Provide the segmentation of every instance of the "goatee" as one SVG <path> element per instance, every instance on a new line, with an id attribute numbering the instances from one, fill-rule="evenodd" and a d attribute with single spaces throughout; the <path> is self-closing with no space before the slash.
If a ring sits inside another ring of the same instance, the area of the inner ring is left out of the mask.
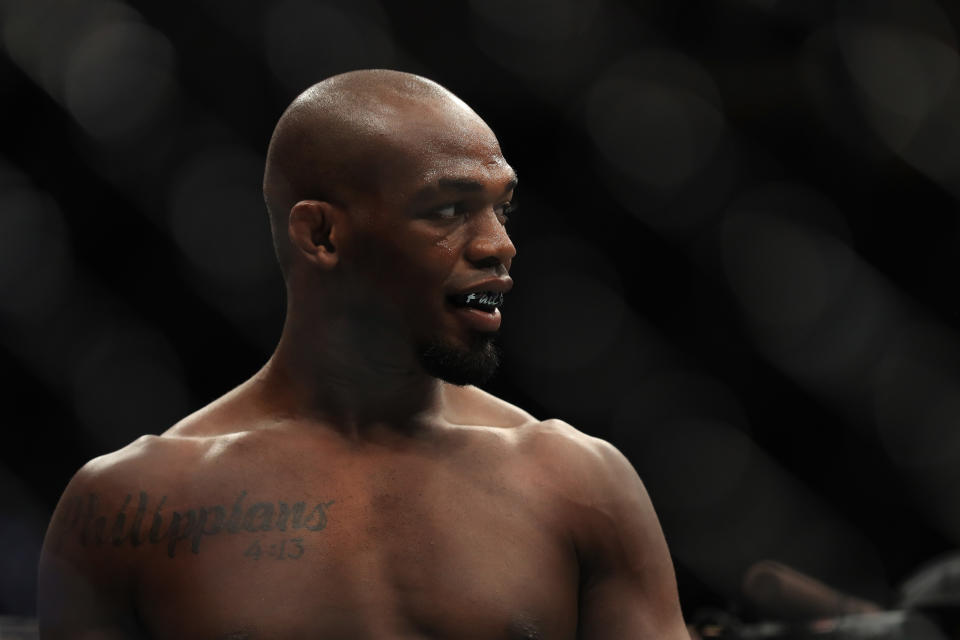
<path id="1" fill-rule="evenodd" d="M 457 347 L 440 341 L 428 343 L 419 350 L 420 364 L 429 375 L 458 386 L 483 384 L 491 378 L 498 368 L 500 361 L 500 351 L 494 341 L 495 336 L 491 334 L 480 337 L 472 348 Z"/>

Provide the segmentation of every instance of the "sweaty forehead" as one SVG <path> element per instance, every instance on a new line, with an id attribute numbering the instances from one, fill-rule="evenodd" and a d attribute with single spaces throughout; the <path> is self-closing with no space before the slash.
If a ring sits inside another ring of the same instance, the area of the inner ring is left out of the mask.
<path id="1" fill-rule="evenodd" d="M 393 190 L 416 191 L 445 179 L 469 179 L 479 181 L 504 181 L 514 178 L 513 171 L 504 159 L 497 139 L 490 128 L 472 111 L 449 110 L 430 106 L 397 114 L 387 134 L 378 140 L 380 144 L 382 177 Z"/>

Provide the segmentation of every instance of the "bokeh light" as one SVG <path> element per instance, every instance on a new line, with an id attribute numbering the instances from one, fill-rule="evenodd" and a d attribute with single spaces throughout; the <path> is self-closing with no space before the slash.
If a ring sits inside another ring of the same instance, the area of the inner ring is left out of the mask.
<path id="1" fill-rule="evenodd" d="M 726 0 L 690 9 L 664 2 L 452 0 L 437 6 L 360 0 L 255 0 L 243 5 L 203 0 L 190 7 L 139 0 L 0 0 L 0 90 L 5 112 L 0 167 L 0 357 L 11 412 L 0 473 L 0 533 L 10 552 L 0 567 L 0 638 L 9 634 L 8 614 L 31 615 L 34 565 L 44 522 L 71 473 L 86 460 L 168 426 L 253 373 L 270 354 L 281 328 L 283 291 L 259 187 L 272 124 L 296 93 L 328 75 L 371 65 L 415 70 L 448 86 L 491 121 L 521 179 L 521 208 L 509 226 L 520 249 L 504 314 L 504 363 L 489 389 L 543 418 L 557 417 L 615 444 L 630 458 L 648 487 L 673 552 L 688 618 L 706 601 L 748 618 L 739 588 L 744 569 L 767 556 L 890 606 L 893 587 L 928 558 L 960 546 L 960 431 L 960 310 L 955 283 L 960 267 L 960 62 L 956 7 L 940 0 Z"/>
<path id="2" fill-rule="evenodd" d="M 805 384 L 821 390 L 850 390 L 862 387 L 879 358 L 879 350 L 902 320 L 901 302 L 844 241 L 849 234 L 846 221 L 836 206 L 815 192 L 795 185 L 776 184 L 756 189 L 736 200 L 727 211 L 720 229 L 724 271 L 758 345 L 775 362 Z"/>
<path id="3" fill-rule="evenodd" d="M 138 22 L 116 22 L 105 24 L 85 35 L 68 53 L 68 64 L 65 71 L 64 94 L 68 109 L 89 134 L 103 141 L 124 141 L 127 145 L 151 126 L 170 103 L 175 86 L 173 75 L 174 53 L 169 41 L 159 32 Z"/>
<path id="4" fill-rule="evenodd" d="M 833 224 L 844 224 L 832 205 L 812 193 L 783 185 L 769 187 L 741 197 L 732 205 L 723 222 L 722 237 L 724 267 L 732 288 L 752 321 L 763 330 L 782 337 L 795 338 L 812 329 L 844 292 L 851 267 L 850 256 L 828 231 L 816 228 L 818 220 L 831 215 Z"/>
<path id="5" fill-rule="evenodd" d="M 373 0 L 360 2 L 322 3 L 305 0 L 284 0 L 271 7 L 266 20 L 264 35 L 267 59 L 272 70 L 290 91 L 298 93 L 314 83 L 330 75 L 360 68 L 395 68 L 399 58 L 382 8 Z"/>
<path id="6" fill-rule="evenodd" d="M 267 353 L 273 348 L 280 326 L 283 286 L 271 239 L 271 233 L 260 190 L 263 162 L 262 158 L 242 148 L 226 145 L 202 149 L 181 165 L 172 182 L 168 200 L 168 223 L 171 234 L 186 257 L 191 273 L 201 276 L 189 278 L 189 284 L 201 297 L 218 310 L 226 322 L 237 328 L 243 336 Z"/>
<path id="7" fill-rule="evenodd" d="M 641 379 L 623 399 L 615 419 L 630 444 L 662 520 L 674 553 L 702 579 L 720 592 L 734 597 L 747 568 L 762 558 L 777 557 L 808 572 L 882 598 L 889 594 L 877 554 L 855 529 L 819 501 L 752 441 L 744 418 L 735 400 L 717 383 L 692 372 L 668 371 Z"/>
<path id="8" fill-rule="evenodd" d="M 0 266 L 0 314 L 9 315 L 22 322 L 28 322 L 32 316 L 42 315 L 54 309 L 63 296 L 72 279 L 73 264 L 69 232 L 60 210 L 52 199 L 25 186 L 4 188 L 0 194 Z M 36 251 L 42 246 L 44 251 Z"/>
<path id="9" fill-rule="evenodd" d="M 161 433 L 187 414 L 192 406 L 177 356 L 171 347 L 161 336 L 131 327 L 117 327 L 92 337 L 79 357 L 72 384 L 75 410 L 84 427 L 107 450 L 120 448 L 144 433 Z"/>
<path id="10" fill-rule="evenodd" d="M 716 147 L 724 128 L 724 120 L 719 104 L 719 95 L 708 75 L 691 60 L 671 51 L 648 51 L 620 62 L 605 73 L 592 89 L 587 110 L 587 124 L 600 151 L 611 164 L 641 183 L 667 190 L 676 190 L 703 167 Z"/>
<path id="11" fill-rule="evenodd" d="M 517 285 L 511 294 L 504 312 L 509 329 L 505 332 L 504 343 L 520 384 L 550 410 L 571 420 L 595 420 L 608 413 L 632 377 L 661 361 L 659 343 L 630 311 L 622 296 L 619 276 L 614 266 L 597 248 L 572 235 L 558 235 L 542 238 L 523 247 L 524 261 L 532 267 L 517 277 Z"/>
<path id="12" fill-rule="evenodd" d="M 904 329 L 886 349 L 877 373 L 874 399 L 878 430 L 891 457 L 899 464 L 909 467 L 931 467 L 960 464 L 960 431 L 956 427 L 960 418 L 960 380 L 954 377 L 956 368 L 949 355 L 956 357 L 958 353 L 956 346 L 937 338 L 936 328 L 919 325 Z"/>
<path id="13" fill-rule="evenodd" d="M 840 4 L 835 24 L 820 31 L 808 44 L 806 69 L 810 88 L 825 117 L 831 122 L 838 134 L 868 153 L 875 154 L 872 138 L 913 167 L 945 186 L 956 197 L 960 197 L 960 152 L 955 151 L 960 139 L 960 128 L 956 125 L 960 112 L 959 57 L 956 33 L 947 15 L 937 3 L 931 1 L 905 2 L 886 0 L 882 2 L 848 1 Z M 864 136 L 867 129 L 873 136 Z"/>
<path id="14" fill-rule="evenodd" d="M 622 178 L 618 193 L 622 202 L 639 218 L 658 227 L 686 227 L 697 220 L 696 216 L 659 215 L 661 209 L 694 181 L 708 166 L 721 145 L 726 126 L 718 90 L 707 72 L 692 60 L 676 52 L 667 50 L 649 50 L 635 54 L 613 65 L 596 81 L 589 93 L 585 114 L 587 128 L 604 162 L 601 171 L 603 175 L 618 174 Z"/>
<path id="15" fill-rule="evenodd" d="M 127 5 L 110 0 L 38 0 L 31 2 L 16 0 L 8 0 L 0 6 L 2 13 L 2 30 L 4 46 L 12 59 L 55 99 L 63 100 L 65 70 L 74 47 L 90 34 L 106 25 L 118 23 L 127 23 L 137 20 L 138 14 Z"/>
<path id="16" fill-rule="evenodd" d="M 473 40 L 481 51 L 503 68 L 522 79 L 527 87 L 559 103 L 582 88 L 596 64 L 608 30 L 609 9 L 603 0 L 559 0 L 552 2 L 537 0 L 526 2 L 471 0 L 469 4 L 475 17 L 473 21 Z"/>
<path id="17" fill-rule="evenodd" d="M 241 290 L 256 286 L 274 274 L 277 268 L 270 239 L 270 233 L 259 185 L 262 179 L 263 158 L 242 149 L 227 146 L 204 149 L 184 163 L 172 184 L 169 202 L 169 223 L 174 238 L 194 266 L 205 276 L 228 287 Z"/>

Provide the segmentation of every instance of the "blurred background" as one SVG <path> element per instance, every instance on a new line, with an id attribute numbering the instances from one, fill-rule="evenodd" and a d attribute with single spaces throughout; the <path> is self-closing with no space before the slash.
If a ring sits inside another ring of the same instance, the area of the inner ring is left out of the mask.
<path id="1" fill-rule="evenodd" d="M 0 0 L 0 365 L 3 433 L 0 456 L 0 614 L 33 616 L 36 562 L 47 519 L 69 477 L 86 460 L 166 427 L 250 376 L 269 357 L 282 323 L 282 287 L 259 189 L 265 148 L 281 110 L 305 87 L 331 74 L 369 66 L 418 72 L 452 89 L 490 123 L 522 181 L 510 227 L 519 251 L 503 329 L 504 367 L 488 388 L 541 417 L 559 417 L 622 448 L 646 482 L 675 558 L 685 613 L 712 606 L 740 612 L 742 574 L 758 559 L 773 558 L 850 593 L 890 607 L 902 582 L 922 565 L 960 545 L 960 303 L 955 284 L 960 271 L 960 62 L 957 32 L 960 4 L 928 0 L 713 0 L 484 0 L 417 3 L 364 0 L 194 0 Z"/>

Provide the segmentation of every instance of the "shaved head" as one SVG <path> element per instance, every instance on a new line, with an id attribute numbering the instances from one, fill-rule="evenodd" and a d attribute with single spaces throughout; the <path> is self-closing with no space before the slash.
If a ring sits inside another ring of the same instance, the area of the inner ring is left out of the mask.
<path id="1" fill-rule="evenodd" d="M 263 188 L 277 254 L 284 272 L 290 267 L 290 244 L 287 234 L 287 219 L 292 206 L 301 200 L 318 200 L 346 206 L 362 195 L 378 195 L 385 173 L 391 169 L 388 160 L 403 151 L 404 139 L 399 133 L 413 120 L 438 121 L 442 126 L 467 128 L 485 124 L 465 103 L 439 84 L 417 75 L 389 70 L 360 70 L 334 76 L 312 86 L 297 97 L 282 115 L 275 129 L 268 149 Z"/>
<path id="2" fill-rule="evenodd" d="M 424 374 L 458 384 L 481 381 L 496 368 L 497 354 L 492 342 L 499 327 L 499 309 L 468 295 L 480 291 L 491 300 L 512 286 L 507 275 L 515 250 L 504 227 L 517 176 L 504 158 L 494 132 L 468 105 L 437 83 L 412 74 L 386 70 L 362 70 L 331 77 L 307 89 L 283 112 L 270 142 L 264 178 L 264 195 L 269 212 L 274 242 L 287 285 L 287 316 L 284 341 L 317 345 L 316 357 L 339 359 L 341 369 L 363 375 L 373 372 Z M 367 382 L 358 385 L 366 390 L 378 385 Z"/>

